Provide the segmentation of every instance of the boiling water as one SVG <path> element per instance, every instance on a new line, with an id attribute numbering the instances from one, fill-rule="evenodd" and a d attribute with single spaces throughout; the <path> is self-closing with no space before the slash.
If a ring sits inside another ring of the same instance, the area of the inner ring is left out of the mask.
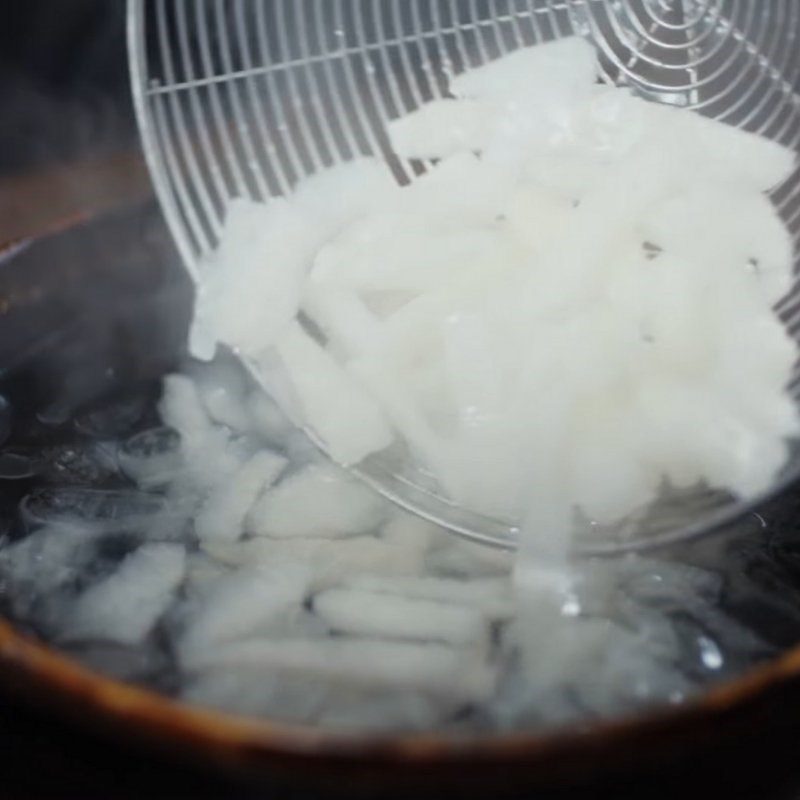
<path id="1" fill-rule="evenodd" d="M 168 377 L 162 401 L 160 386 L 148 386 L 120 401 L 111 401 L 54 427 L 50 419 L 13 432 L 0 453 L 4 522 L 0 560 L 2 599 L 8 614 L 36 634 L 98 671 L 199 704 L 233 712 L 335 728 L 385 730 L 533 728 L 616 715 L 656 704 L 679 703 L 713 683 L 735 675 L 800 640 L 800 537 L 792 533 L 793 501 L 787 497 L 720 536 L 669 553 L 576 563 L 567 589 L 547 591 L 548 570 L 542 570 L 540 591 L 520 601 L 512 586 L 510 555 L 468 543 L 400 512 L 326 463 L 228 357 L 208 365 L 188 364 L 182 376 Z"/>

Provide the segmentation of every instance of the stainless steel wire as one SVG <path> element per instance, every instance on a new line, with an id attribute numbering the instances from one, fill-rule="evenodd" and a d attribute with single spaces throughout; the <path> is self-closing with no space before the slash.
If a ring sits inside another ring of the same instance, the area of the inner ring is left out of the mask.
<path id="1" fill-rule="evenodd" d="M 225 206 L 236 195 L 259 200 L 288 193 L 301 178 L 325 167 L 366 154 L 385 157 L 400 181 L 411 181 L 430 165 L 400 160 L 390 152 L 385 132 L 386 122 L 445 92 L 448 76 L 492 60 L 520 47 L 572 34 L 589 37 L 599 50 L 604 77 L 651 100 L 682 106 L 769 137 L 797 150 L 800 145 L 800 3 L 793 0 L 220 0 L 129 0 L 129 45 L 134 97 L 145 153 L 163 211 L 189 271 L 218 244 Z M 639 514 L 582 549 L 596 555 L 667 544 L 717 528 L 748 508 L 714 492 L 699 492 Z M 500 546 L 513 546 L 515 528 L 451 506 L 417 474 L 374 457 L 358 467 L 359 476 L 398 503 L 474 539 Z M 800 245 L 800 172 L 773 193 L 774 202 Z M 777 306 L 792 335 L 800 341 L 800 283 Z M 775 486 L 781 488 L 800 474 L 798 451 Z M 800 404 L 800 364 L 789 387 Z"/>

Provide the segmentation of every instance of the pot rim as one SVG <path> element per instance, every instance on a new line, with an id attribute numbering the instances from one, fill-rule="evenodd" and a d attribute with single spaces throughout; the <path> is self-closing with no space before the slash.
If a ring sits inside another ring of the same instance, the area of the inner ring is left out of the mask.
<path id="1" fill-rule="evenodd" d="M 312 726 L 275 722 L 191 706 L 140 686 L 100 675 L 51 647 L 17 631 L 12 622 L 0 617 L 0 678 L 38 694 L 44 689 L 63 705 L 77 704 L 80 715 L 92 710 L 97 718 L 118 726 L 136 725 L 139 732 L 180 742 L 224 756 L 243 750 L 256 757 L 279 756 L 323 757 L 344 760 L 371 758 L 414 767 L 433 762 L 450 762 L 482 760 L 547 760 L 575 750 L 592 750 L 601 742 L 618 745 L 667 728 L 686 727 L 701 719 L 718 718 L 759 699 L 769 691 L 800 681 L 800 645 L 777 658 L 709 689 L 679 705 L 658 707 L 608 720 L 564 726 L 551 732 L 382 734 L 319 729 Z"/>

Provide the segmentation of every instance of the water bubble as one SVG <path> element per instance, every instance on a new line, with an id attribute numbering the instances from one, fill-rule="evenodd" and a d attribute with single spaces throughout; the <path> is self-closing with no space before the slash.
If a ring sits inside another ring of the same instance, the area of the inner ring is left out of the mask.
<path id="1" fill-rule="evenodd" d="M 151 518 L 165 511 L 167 501 L 163 498 L 135 491 L 119 490 L 103 490 L 79 488 L 39 488 L 26 496 L 20 503 L 19 512 L 24 523 L 29 530 L 39 526 L 59 522 L 74 522 L 101 528 L 106 531 L 125 530 L 144 525 Z"/>
<path id="2" fill-rule="evenodd" d="M 725 662 L 720 648 L 715 641 L 705 635 L 700 635 L 697 640 L 697 643 L 702 663 L 708 670 L 720 670 Z"/>
<path id="3" fill-rule="evenodd" d="M 39 460 L 31 454 L 20 451 L 8 450 L 0 454 L 0 480 L 22 480 L 30 478 L 36 475 L 39 470 Z"/>
<path id="4" fill-rule="evenodd" d="M 74 411 L 73 405 L 62 401 L 57 401 L 36 413 L 36 417 L 39 422 L 48 427 L 60 427 L 69 421 Z"/>

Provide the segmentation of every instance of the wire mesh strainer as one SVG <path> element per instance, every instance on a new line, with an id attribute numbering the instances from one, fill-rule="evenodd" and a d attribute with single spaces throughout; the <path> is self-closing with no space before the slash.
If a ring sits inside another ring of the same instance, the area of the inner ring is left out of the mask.
<path id="1" fill-rule="evenodd" d="M 800 5 L 794 0 L 344 0 L 129 0 L 129 42 L 134 96 L 145 153 L 163 210 L 188 270 L 217 245 L 228 201 L 237 195 L 258 200 L 287 193 L 299 179 L 334 164 L 368 154 L 384 156 L 401 182 L 425 172 L 425 163 L 400 160 L 390 151 L 385 123 L 446 92 L 447 76 L 483 64 L 521 47 L 576 33 L 587 37 L 597 46 L 606 78 L 651 100 L 697 109 L 704 114 L 774 139 L 796 150 L 800 141 L 800 52 L 795 45 L 800 28 Z M 577 548 L 587 554 L 601 555 L 674 543 L 720 527 L 765 498 L 743 503 L 722 492 L 696 490 L 672 495 L 607 531 L 593 531 Z M 423 473 L 374 455 L 352 471 L 401 506 L 487 545 L 514 546 L 516 527 L 456 507 L 439 495 Z M 772 195 L 796 242 L 800 232 L 800 183 L 797 173 Z M 800 293 L 796 284 L 778 308 L 794 339 L 800 338 Z M 795 450 L 773 489 L 783 488 L 800 473 L 800 452 Z M 795 368 L 789 391 L 800 404 L 800 370 Z"/>

